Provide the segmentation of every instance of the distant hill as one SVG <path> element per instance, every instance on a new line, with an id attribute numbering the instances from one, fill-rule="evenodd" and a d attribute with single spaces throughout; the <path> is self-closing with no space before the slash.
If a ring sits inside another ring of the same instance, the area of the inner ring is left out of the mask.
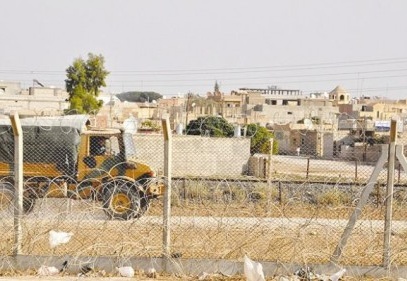
<path id="1" fill-rule="evenodd" d="M 116 97 L 120 99 L 120 101 L 135 102 L 152 102 L 153 100 L 157 100 L 162 98 L 163 97 L 162 95 L 155 92 L 144 92 L 136 91 L 133 91 L 129 92 L 124 92 L 116 95 Z"/>

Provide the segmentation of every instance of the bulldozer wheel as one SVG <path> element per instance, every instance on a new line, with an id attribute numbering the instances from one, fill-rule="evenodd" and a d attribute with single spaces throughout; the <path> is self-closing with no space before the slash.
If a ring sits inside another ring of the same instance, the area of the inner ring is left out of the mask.
<path id="1" fill-rule="evenodd" d="M 141 202 L 139 194 L 137 189 L 136 184 L 130 181 L 120 179 L 118 180 L 113 180 L 105 184 L 104 188 L 103 201 L 103 205 L 105 213 L 112 219 L 118 219 L 127 220 L 138 217 L 141 210 Z"/>
<path id="2" fill-rule="evenodd" d="M 36 203 L 36 199 L 40 198 L 39 197 L 37 190 L 35 187 L 28 186 L 25 186 L 25 189 L 23 193 L 23 210 L 24 214 L 28 214 L 32 212 Z"/>
<path id="3" fill-rule="evenodd" d="M 11 183 L 6 182 L 6 183 L 2 182 L 4 183 L 0 183 L 0 211 L 2 211 L 8 208 L 14 204 L 14 200 L 15 192 L 14 188 Z M 23 196 L 23 210 L 24 214 L 28 214 L 29 213 L 33 210 L 35 203 L 35 198 Z"/>
<path id="4" fill-rule="evenodd" d="M 29 214 L 33 209 L 35 205 L 36 201 L 36 199 L 34 198 L 28 198 L 24 197 L 23 200 L 23 210 L 24 214 Z"/>
<path id="5" fill-rule="evenodd" d="M 14 190 L 13 186 L 9 183 L 3 183 L 0 183 L 0 211 L 6 210 L 8 208 L 12 205 L 13 205 L 14 195 Z"/>
<path id="6" fill-rule="evenodd" d="M 135 218 L 139 218 L 145 214 L 148 210 L 150 207 L 150 202 L 148 197 L 144 196 L 140 198 L 140 210 L 135 216 Z"/>

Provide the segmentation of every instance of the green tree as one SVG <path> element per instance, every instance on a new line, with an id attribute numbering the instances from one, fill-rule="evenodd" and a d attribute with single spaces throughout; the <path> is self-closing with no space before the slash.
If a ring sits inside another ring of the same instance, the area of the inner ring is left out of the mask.
<path id="1" fill-rule="evenodd" d="M 66 73 L 67 79 L 65 79 L 66 90 L 69 93 L 70 109 L 78 113 L 87 113 L 99 110 L 103 104 L 103 102 L 96 99 L 99 94 L 100 88 L 106 86 L 105 79 L 109 73 L 104 66 L 104 59 L 102 55 L 96 55 L 89 53 L 86 61 L 81 58 L 78 58 L 73 61 L 73 64 L 66 69 Z"/>
<path id="2" fill-rule="evenodd" d="M 79 86 L 74 89 L 72 97 L 70 101 L 70 110 L 76 114 L 83 114 L 91 112 L 98 109 L 102 106 L 103 101 L 98 101 L 93 95 L 82 88 L 82 86 Z"/>
<path id="3" fill-rule="evenodd" d="M 95 55 L 89 52 L 88 59 L 85 64 L 86 74 L 86 90 L 92 94 L 97 97 L 99 94 L 99 89 L 106 86 L 105 80 L 109 72 L 105 69 L 104 64 L 104 57 L 101 55 Z"/>
<path id="4" fill-rule="evenodd" d="M 234 134 L 234 129 L 233 125 L 227 122 L 227 120 L 222 117 L 212 116 L 206 117 L 200 117 L 196 120 L 191 120 L 187 126 L 186 131 L 188 135 L 205 135 L 209 134 L 209 136 L 214 137 L 232 137 Z"/>
<path id="5" fill-rule="evenodd" d="M 144 92 L 136 91 L 132 91 L 130 92 L 124 92 L 116 95 L 116 97 L 120 99 L 121 101 L 136 102 L 145 102 L 147 101 L 152 102 L 153 100 L 157 100 L 162 98 L 162 95 L 155 92 Z"/>
<path id="6" fill-rule="evenodd" d="M 251 154 L 259 153 L 263 153 L 268 154 L 270 151 L 270 139 L 274 138 L 273 134 L 266 128 L 257 124 L 249 124 L 247 127 L 247 136 L 251 137 L 251 139 L 250 150 Z M 275 139 L 274 139 L 273 146 L 273 154 L 274 154 L 278 153 L 278 144 Z"/>
<path id="7" fill-rule="evenodd" d="M 65 81 L 66 89 L 69 94 L 70 100 L 71 100 L 73 96 L 76 89 L 81 87 L 83 90 L 86 83 L 86 75 L 85 62 L 82 58 L 78 58 L 74 60 L 73 64 L 66 69 L 66 74 L 67 78 Z"/>

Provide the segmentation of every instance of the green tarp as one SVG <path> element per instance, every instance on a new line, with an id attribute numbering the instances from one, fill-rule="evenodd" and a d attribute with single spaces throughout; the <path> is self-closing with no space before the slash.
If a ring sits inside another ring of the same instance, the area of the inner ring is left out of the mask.
<path id="1" fill-rule="evenodd" d="M 23 134 L 23 159 L 24 163 L 48 163 L 46 164 L 56 163 L 59 170 L 65 174 L 72 175 L 75 171 L 78 149 L 80 142 L 80 136 L 81 132 L 88 120 L 88 117 L 83 115 L 74 115 L 76 116 L 54 117 L 43 117 L 21 119 L 21 123 Z M 11 125 L 10 120 L 4 119 L 0 121 L 0 162 L 11 164 L 14 162 L 14 137 Z"/>

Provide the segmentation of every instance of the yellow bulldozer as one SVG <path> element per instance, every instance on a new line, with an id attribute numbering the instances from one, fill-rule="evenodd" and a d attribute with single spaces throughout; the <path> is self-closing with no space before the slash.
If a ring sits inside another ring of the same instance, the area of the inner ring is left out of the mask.
<path id="1" fill-rule="evenodd" d="M 68 197 L 74 199 L 93 199 L 101 202 L 104 210 L 109 218 L 127 220 L 141 217 L 149 208 L 151 200 L 164 194 L 165 187 L 163 182 L 158 179 L 151 168 L 146 164 L 136 159 L 136 152 L 132 133 L 128 133 L 123 129 L 98 129 L 91 126 L 89 116 L 83 115 L 67 115 L 69 116 L 24 118 L 20 119 L 23 134 L 23 208 L 25 213 L 31 212 L 37 199 L 42 198 Z M 15 193 L 14 180 L 14 137 L 10 119 L 0 119 L 0 210 L 12 206 Z"/>

